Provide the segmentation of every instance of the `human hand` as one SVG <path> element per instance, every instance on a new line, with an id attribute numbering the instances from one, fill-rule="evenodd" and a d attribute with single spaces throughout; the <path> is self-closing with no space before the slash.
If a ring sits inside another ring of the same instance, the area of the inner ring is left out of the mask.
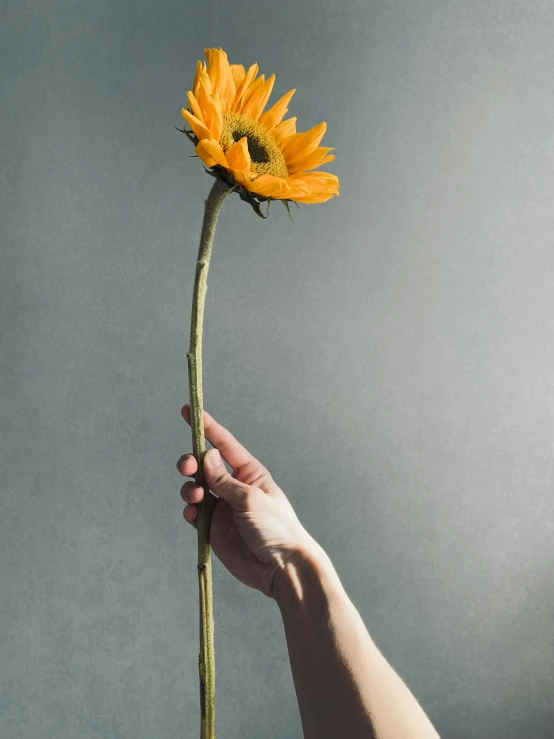
<path id="1" fill-rule="evenodd" d="M 205 437 L 233 469 L 230 475 L 222 461 L 212 468 L 209 463 L 218 453 L 209 449 L 204 458 L 204 474 L 207 485 L 218 497 L 210 492 L 210 545 L 216 555 L 229 572 L 244 584 L 258 590 L 273 599 L 286 564 L 299 562 L 320 547 L 302 526 L 285 494 L 274 481 L 268 470 L 242 446 L 230 432 L 204 411 L 203 415 Z M 197 504 L 203 499 L 204 489 L 194 481 L 188 481 L 181 487 L 181 496 L 188 505 L 183 512 L 185 520 L 196 528 Z M 185 476 L 193 477 L 198 467 L 196 458 L 190 453 L 182 456 L 177 463 L 178 470 Z M 191 424 L 190 405 L 186 403 L 180 411 L 189 426 Z"/>

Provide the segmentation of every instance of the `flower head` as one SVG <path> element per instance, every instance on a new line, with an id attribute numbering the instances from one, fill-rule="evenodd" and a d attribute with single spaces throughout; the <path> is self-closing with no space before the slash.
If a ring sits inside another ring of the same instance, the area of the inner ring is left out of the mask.
<path id="1" fill-rule="evenodd" d="M 213 174 L 238 191 L 241 198 L 250 202 L 260 216 L 259 201 L 282 200 L 288 210 L 288 200 L 300 203 L 319 203 L 339 194 L 338 177 L 330 173 L 312 170 L 336 158 L 328 153 L 333 148 L 318 146 L 327 128 L 324 122 L 303 133 L 296 133 L 296 118 L 283 119 L 295 89 L 289 91 L 269 109 L 264 111 L 273 87 L 275 75 L 266 80 L 263 74 L 257 77 L 258 65 L 254 64 L 246 71 L 242 65 L 229 64 L 226 53 L 220 48 L 205 49 L 207 64 L 198 61 L 192 91 L 187 92 L 188 108 L 180 111 L 192 130 L 184 131 L 195 144 L 195 151 Z"/>

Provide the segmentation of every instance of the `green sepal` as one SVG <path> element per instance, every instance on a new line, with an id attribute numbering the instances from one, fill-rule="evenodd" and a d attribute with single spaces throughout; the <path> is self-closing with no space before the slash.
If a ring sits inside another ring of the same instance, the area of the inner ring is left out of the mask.
<path id="1" fill-rule="evenodd" d="M 195 146 L 198 144 L 198 140 L 192 131 L 187 131 L 185 127 L 183 127 L 183 129 L 176 127 L 176 128 L 179 132 L 184 133 Z"/>
<path id="2" fill-rule="evenodd" d="M 294 222 L 291 215 L 290 210 L 288 203 L 289 201 L 286 199 L 282 199 L 281 201 L 286 209 L 290 218 L 292 222 Z"/>

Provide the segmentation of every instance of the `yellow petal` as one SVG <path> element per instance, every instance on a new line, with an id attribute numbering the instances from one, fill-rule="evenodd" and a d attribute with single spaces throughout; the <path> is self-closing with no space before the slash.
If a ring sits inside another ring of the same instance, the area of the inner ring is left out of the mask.
<path id="1" fill-rule="evenodd" d="M 270 78 L 257 88 L 253 94 L 249 96 L 248 100 L 242 109 L 242 114 L 257 122 L 270 96 L 275 82 L 275 75 L 273 74 Z"/>
<path id="2" fill-rule="evenodd" d="M 187 93 L 187 97 L 189 105 L 188 106 L 192 112 L 195 117 L 203 124 L 205 123 L 202 111 L 193 93 L 189 91 Z"/>
<path id="3" fill-rule="evenodd" d="M 227 58 L 227 54 L 220 48 L 212 48 L 210 49 L 205 49 L 204 52 L 208 61 L 208 73 L 212 86 L 212 93 L 217 93 L 221 102 L 222 110 L 228 110 L 235 97 L 236 90 L 230 66 Z"/>
<path id="4" fill-rule="evenodd" d="M 254 63 L 247 71 L 241 85 L 237 85 L 235 98 L 232 104 L 231 109 L 232 112 L 238 112 L 242 100 L 258 71 L 258 64 Z"/>
<path id="5" fill-rule="evenodd" d="M 245 185 L 245 188 L 250 191 L 266 197 L 282 198 L 286 198 L 291 189 L 287 181 L 283 178 L 271 175 L 264 174 L 256 178 Z"/>
<path id="6" fill-rule="evenodd" d="M 287 93 L 270 108 L 261 115 L 258 121 L 269 131 L 273 130 L 281 121 L 288 109 L 287 106 L 296 89 L 293 89 Z"/>
<path id="7" fill-rule="evenodd" d="M 198 83 L 198 81 L 203 71 L 203 65 L 201 61 L 197 61 L 196 70 L 193 83 L 193 93 L 197 87 Z"/>
<path id="8" fill-rule="evenodd" d="M 248 150 L 247 137 L 244 136 L 226 151 L 226 158 L 230 167 L 234 170 L 239 170 L 249 174 L 251 165 L 251 158 Z"/>
<path id="9" fill-rule="evenodd" d="M 338 188 L 338 177 L 332 173 L 317 171 L 319 172 L 307 172 L 290 176 L 288 179 L 292 184 L 302 182 L 306 183 L 309 187 L 318 188 L 322 186 L 325 187 L 333 186 Z"/>
<path id="10" fill-rule="evenodd" d="M 213 138 L 219 139 L 221 135 L 223 124 L 222 112 L 220 106 L 218 94 L 208 94 L 204 80 L 200 79 L 198 90 L 196 97 L 199 106 L 202 112 L 205 124 L 212 132 Z"/>
<path id="11" fill-rule="evenodd" d="M 236 91 L 243 84 L 245 77 L 245 70 L 243 65 L 235 64 L 230 64 L 231 71 L 235 85 Z"/>
<path id="12" fill-rule="evenodd" d="M 294 195 L 290 197 L 297 202 L 314 203 L 324 202 L 335 195 L 339 196 L 339 182 L 337 176 L 326 172 L 308 172 L 301 175 L 294 176 L 287 178 L 293 192 L 299 188 L 304 191 L 307 186 L 308 194 Z"/>
<path id="13" fill-rule="evenodd" d="M 250 183 L 250 175 L 247 175 L 244 171 L 240 170 L 233 169 L 231 170 L 234 180 L 244 187 Z"/>
<path id="14" fill-rule="evenodd" d="M 335 160 L 335 156 L 333 155 L 326 156 L 329 151 L 332 150 L 332 147 L 318 147 L 307 156 L 299 160 L 287 167 L 289 175 L 313 169 L 325 163 Z"/>
<path id="15" fill-rule="evenodd" d="M 279 147 L 282 148 L 283 141 L 291 135 L 295 134 L 296 130 L 296 122 L 297 118 L 293 117 L 279 123 L 271 133 Z"/>
<path id="16" fill-rule="evenodd" d="M 207 73 L 207 69 L 205 63 L 198 61 L 197 63 L 197 67 L 193 85 L 193 93 L 196 98 L 198 91 L 199 86 L 201 80 L 203 80 L 209 95 L 212 91 L 211 82 Z"/>
<path id="17" fill-rule="evenodd" d="M 195 148 L 195 151 L 204 162 L 208 168 L 212 167 L 219 164 L 227 169 L 229 168 L 224 152 L 216 139 L 206 140 L 208 139 L 202 139 Z"/>
<path id="18" fill-rule="evenodd" d="M 286 161 L 287 167 L 300 159 L 305 157 L 313 151 L 319 144 L 326 130 L 326 123 L 322 122 L 306 132 L 294 134 L 285 140 L 281 148 Z"/>
<path id="19" fill-rule="evenodd" d="M 220 139 L 223 127 L 223 123 L 222 110 L 218 94 L 214 93 L 211 97 L 213 104 L 214 118 L 210 127 L 212 131 L 215 138 Z"/>
<path id="20" fill-rule="evenodd" d="M 211 100 L 211 84 L 208 77 L 205 77 L 200 77 L 197 87 L 196 92 L 193 93 L 205 120 L 206 124 L 211 116 L 211 111 L 214 103 Z"/>
<path id="21" fill-rule="evenodd" d="M 236 112 L 242 113 L 244 107 L 255 92 L 260 86 L 264 84 L 265 80 L 265 75 L 262 74 L 254 81 L 249 85 L 248 89 L 246 89 L 242 97 L 240 102 L 236 108 Z"/>
<path id="22" fill-rule="evenodd" d="M 327 201 L 332 198 L 335 194 L 337 195 L 340 193 L 320 192 L 322 193 L 313 194 L 303 197 L 290 198 L 296 202 L 308 204 L 322 203 Z"/>
<path id="23" fill-rule="evenodd" d="M 295 200 L 299 197 L 303 197 L 310 194 L 310 189 L 307 183 L 301 180 L 288 177 L 287 182 L 290 188 L 290 192 L 288 198 Z"/>
<path id="24" fill-rule="evenodd" d="M 180 110 L 183 117 L 188 122 L 194 133 L 196 137 L 200 140 L 205 139 L 209 140 L 213 138 L 212 132 L 191 113 L 184 108 Z"/>

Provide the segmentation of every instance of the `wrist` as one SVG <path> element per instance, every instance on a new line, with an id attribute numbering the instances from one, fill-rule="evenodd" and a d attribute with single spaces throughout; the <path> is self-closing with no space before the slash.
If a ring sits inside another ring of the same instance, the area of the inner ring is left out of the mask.
<path id="1" fill-rule="evenodd" d="M 337 573 L 326 551 L 309 535 L 304 542 L 298 546 L 295 552 L 283 565 L 276 574 L 271 596 L 277 603 L 282 612 L 295 608 L 300 603 L 317 595 L 322 595 L 327 598 L 344 592 Z"/>

